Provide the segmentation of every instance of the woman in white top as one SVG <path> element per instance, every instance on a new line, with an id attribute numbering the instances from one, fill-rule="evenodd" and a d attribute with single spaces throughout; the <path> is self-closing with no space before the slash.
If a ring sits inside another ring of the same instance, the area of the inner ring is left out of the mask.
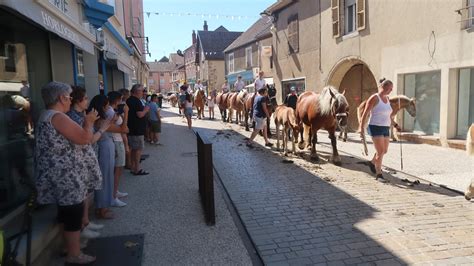
<path id="1" fill-rule="evenodd" d="M 186 99 L 184 103 L 184 109 L 185 109 L 184 113 L 187 120 L 189 130 L 190 128 L 191 130 L 192 123 L 191 116 L 192 118 L 193 112 L 193 104 L 191 96 L 189 93 L 186 93 Z"/>
<path id="2" fill-rule="evenodd" d="M 370 118 L 368 128 L 368 133 L 371 135 L 376 152 L 369 164 L 371 171 L 376 175 L 376 179 L 384 180 L 381 169 L 383 156 L 387 153 L 390 139 L 390 132 L 389 134 L 390 126 L 393 124 L 396 129 L 400 130 L 399 125 L 393 121 L 392 112 L 388 96 L 391 92 L 393 88 L 393 84 L 389 79 L 381 78 L 378 93 L 372 95 L 368 100 L 360 121 L 359 129 L 362 133 L 362 128 L 366 123 L 367 118 L 370 112 Z"/>

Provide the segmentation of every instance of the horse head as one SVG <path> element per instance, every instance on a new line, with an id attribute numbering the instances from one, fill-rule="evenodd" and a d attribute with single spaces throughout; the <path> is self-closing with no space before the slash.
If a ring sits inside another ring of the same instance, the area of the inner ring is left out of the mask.
<path id="1" fill-rule="evenodd" d="M 347 100 L 345 96 L 344 97 L 345 91 L 342 93 L 338 93 L 335 89 L 330 87 L 329 89 L 329 93 L 331 97 L 330 102 L 332 115 L 336 118 L 337 122 L 340 127 L 344 127 L 347 126 L 348 117 L 349 111 L 349 105 Z"/>
<path id="2" fill-rule="evenodd" d="M 415 98 L 411 98 L 409 101 L 408 105 L 406 107 L 407 112 L 413 117 L 416 117 L 416 100 Z"/>
<path id="3" fill-rule="evenodd" d="M 276 109 L 276 108 L 278 105 L 276 98 L 277 91 L 274 85 L 270 85 L 268 84 L 266 85 L 267 87 L 268 97 L 269 101 L 268 105 L 271 109 L 273 113 Z"/>

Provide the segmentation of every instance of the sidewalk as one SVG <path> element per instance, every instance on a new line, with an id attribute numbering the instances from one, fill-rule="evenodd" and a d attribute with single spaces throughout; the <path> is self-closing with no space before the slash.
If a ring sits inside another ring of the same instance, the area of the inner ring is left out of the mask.
<path id="1" fill-rule="evenodd" d="M 384 166 L 391 170 L 400 171 L 405 174 L 409 175 L 413 178 L 419 178 L 435 184 L 442 185 L 454 190 L 464 193 L 474 175 L 474 159 L 467 156 L 466 152 L 462 150 L 431 145 L 425 144 L 418 144 L 402 141 L 403 170 L 401 170 L 400 142 L 390 142 L 388 153 L 384 157 Z M 367 136 L 368 142 L 369 156 L 365 157 L 362 153 L 362 144 L 358 133 L 349 133 L 347 142 L 338 141 L 338 150 L 364 160 L 370 160 L 375 151 L 369 136 Z M 322 130 L 318 132 L 318 141 L 323 145 L 330 147 L 330 141 L 328 137 L 327 131 Z"/>
<path id="2" fill-rule="evenodd" d="M 147 144 L 143 153 L 151 155 L 142 164 L 142 168 L 152 174 L 145 176 L 133 176 L 126 170 L 121 180 L 120 191 L 128 192 L 129 196 L 123 199 L 128 205 L 122 208 L 113 208 L 116 218 L 108 221 L 99 221 L 105 225 L 101 233 L 101 237 L 143 233 L 145 241 L 142 265 L 251 265 L 252 263 L 218 187 L 215 190 L 216 226 L 206 226 L 198 191 L 196 138 L 192 131 L 188 130 L 182 118 L 167 112 L 165 108 L 161 114 L 165 117 L 162 124 L 161 147 Z"/>

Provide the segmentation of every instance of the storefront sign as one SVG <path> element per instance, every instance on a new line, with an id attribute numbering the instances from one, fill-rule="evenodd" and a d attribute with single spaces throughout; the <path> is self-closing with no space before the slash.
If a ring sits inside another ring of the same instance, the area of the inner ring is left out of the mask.
<path id="1" fill-rule="evenodd" d="M 69 16 L 73 14 L 74 9 L 72 4 L 70 4 L 70 0 L 55 0 L 57 1 L 49 0 L 36 0 L 29 4 L 25 4 L 24 1 L 10 0 L 0 0 L 2 4 L 15 10 L 44 27 L 45 29 L 54 33 L 77 46 L 79 48 L 91 54 L 94 54 L 94 44 L 92 41 L 92 35 L 89 36 L 89 32 L 84 31 L 81 22 L 75 20 L 70 17 L 66 18 L 55 14 L 60 12 L 53 12 L 53 9 L 59 9 L 61 13 L 65 14 Z"/>
<path id="2" fill-rule="evenodd" d="M 48 0 L 50 4 L 51 4 L 64 14 L 68 16 L 69 17 L 71 17 L 71 10 L 69 4 L 69 0 Z"/>
<path id="3" fill-rule="evenodd" d="M 272 46 L 262 46 L 262 52 L 261 52 L 263 57 L 268 57 L 272 56 Z"/>
<path id="4" fill-rule="evenodd" d="M 46 27 L 49 30 L 56 33 L 65 39 L 79 46 L 81 46 L 81 41 L 77 33 L 76 33 L 68 27 L 44 11 L 41 11 L 42 19 L 42 25 Z"/>

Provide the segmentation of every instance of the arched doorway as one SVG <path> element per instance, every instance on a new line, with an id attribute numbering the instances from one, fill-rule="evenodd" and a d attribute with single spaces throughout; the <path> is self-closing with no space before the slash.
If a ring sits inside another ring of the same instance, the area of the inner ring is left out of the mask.
<path id="1" fill-rule="evenodd" d="M 356 131 L 358 127 L 357 111 L 357 107 L 372 94 L 377 92 L 377 85 L 376 80 L 367 65 L 358 59 L 346 59 L 336 65 L 332 72 L 331 78 L 329 79 L 328 84 L 335 86 L 341 92 L 345 91 L 345 95 L 349 104 L 349 112 L 348 123 L 350 131 Z"/>

